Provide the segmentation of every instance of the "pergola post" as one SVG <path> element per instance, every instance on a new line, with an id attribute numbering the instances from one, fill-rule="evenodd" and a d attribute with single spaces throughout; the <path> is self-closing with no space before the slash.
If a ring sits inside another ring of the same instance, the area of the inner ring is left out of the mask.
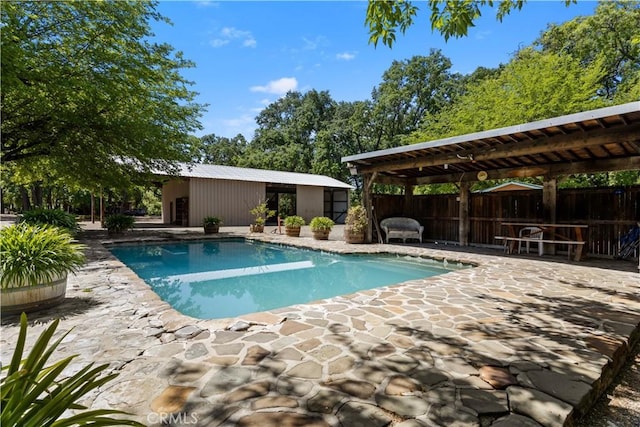
<path id="1" fill-rule="evenodd" d="M 413 191 L 414 187 L 412 184 L 406 183 L 404 187 L 404 204 L 403 215 L 409 217 L 413 217 Z"/>
<path id="2" fill-rule="evenodd" d="M 460 183 L 459 222 L 459 242 L 461 246 L 469 246 L 470 222 L 469 214 L 470 194 L 470 183 L 465 181 Z"/>
<path id="3" fill-rule="evenodd" d="M 362 202 L 366 212 L 368 221 L 365 238 L 365 243 L 371 243 L 372 241 L 373 214 L 372 209 L 371 188 L 373 184 L 374 175 L 366 172 L 363 176 L 363 198 Z"/>
<path id="4" fill-rule="evenodd" d="M 543 180 L 543 188 L 542 192 L 543 202 L 543 222 L 547 223 L 556 224 L 557 185 L 557 177 L 548 175 L 544 175 Z M 555 255 L 556 251 L 554 244 L 546 244 L 544 249 L 545 253 Z"/>

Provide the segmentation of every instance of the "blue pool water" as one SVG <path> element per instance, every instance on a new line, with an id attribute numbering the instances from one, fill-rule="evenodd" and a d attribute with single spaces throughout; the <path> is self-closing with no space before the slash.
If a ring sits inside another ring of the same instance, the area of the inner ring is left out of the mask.
<path id="1" fill-rule="evenodd" d="M 224 318 L 293 305 L 421 278 L 442 274 L 459 267 L 446 267 L 437 261 L 405 257 L 378 255 L 342 255 L 242 240 L 218 240 L 162 244 L 120 246 L 111 248 L 111 252 L 154 289 L 160 297 L 181 313 L 200 319 Z"/>

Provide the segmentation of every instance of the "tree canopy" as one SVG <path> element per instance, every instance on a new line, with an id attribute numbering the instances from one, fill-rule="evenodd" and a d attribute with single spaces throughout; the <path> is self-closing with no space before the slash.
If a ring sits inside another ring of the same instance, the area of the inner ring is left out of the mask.
<path id="1" fill-rule="evenodd" d="M 527 0 L 503 0 L 499 1 L 487 0 L 458 0 L 452 1 L 428 0 L 427 3 L 430 15 L 431 29 L 440 33 L 447 40 L 452 36 L 458 38 L 467 35 L 469 27 L 473 27 L 475 22 L 482 14 L 482 9 L 486 7 L 493 8 L 497 3 L 496 18 L 500 21 L 512 11 L 522 9 Z M 396 31 L 403 33 L 414 23 L 414 18 L 420 9 L 411 1 L 407 0 L 369 0 L 366 15 L 365 24 L 369 26 L 370 42 L 376 47 L 380 39 L 385 46 L 392 47 L 396 39 Z M 567 5 L 577 2 L 575 0 L 564 0 Z"/>
<path id="2" fill-rule="evenodd" d="M 598 85 L 603 73 L 601 63 L 597 61 L 584 69 L 579 60 L 565 54 L 547 53 L 539 52 L 532 49 L 524 49 L 496 75 L 482 80 L 469 86 L 466 93 L 436 115 L 419 131 L 412 135 L 411 141 L 416 142 L 475 132 L 549 118 L 604 106 L 606 101 L 596 96 Z"/>
<path id="3" fill-rule="evenodd" d="M 180 70 L 194 65 L 169 45 L 153 43 L 150 20 L 166 20 L 155 11 L 156 3 L 147 1 L 89 2 L 82 1 L 44 2 L 2 1 L 1 59 L 2 71 L 2 145 L 1 156 L 3 164 L 35 172 L 44 169 L 62 179 L 83 183 L 87 188 L 127 181 L 138 172 L 157 170 L 171 170 L 177 161 L 188 159 L 189 135 L 200 127 L 198 119 L 204 107 L 194 102 L 195 93 L 189 89 L 190 83 L 180 75 Z"/>
<path id="4" fill-rule="evenodd" d="M 585 68 L 597 61 L 602 62 L 604 72 L 599 83 L 599 94 L 608 99 L 622 98 L 621 103 L 625 101 L 626 93 L 632 90 L 633 85 L 636 89 L 636 100 L 640 83 L 636 78 L 640 69 L 640 3 L 636 1 L 609 1 L 599 3 L 593 15 L 579 17 L 561 24 L 551 24 L 534 44 L 546 52 L 566 53 L 578 59 Z M 619 85 L 624 87 L 618 92 Z"/>

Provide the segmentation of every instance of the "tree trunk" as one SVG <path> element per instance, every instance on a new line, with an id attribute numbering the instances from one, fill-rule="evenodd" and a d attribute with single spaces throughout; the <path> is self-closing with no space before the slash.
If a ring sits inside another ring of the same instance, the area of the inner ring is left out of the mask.
<path id="1" fill-rule="evenodd" d="M 31 209 L 31 205 L 28 192 L 27 191 L 25 187 L 21 187 L 20 190 L 21 197 L 22 201 L 22 210 L 23 212 Z"/>

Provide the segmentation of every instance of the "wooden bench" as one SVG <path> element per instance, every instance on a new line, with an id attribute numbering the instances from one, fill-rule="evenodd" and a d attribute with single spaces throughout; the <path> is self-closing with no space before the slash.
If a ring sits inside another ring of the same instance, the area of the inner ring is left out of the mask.
<path id="1" fill-rule="evenodd" d="M 535 242 L 539 243 L 560 244 L 566 244 L 568 247 L 568 256 L 571 260 L 571 250 L 574 245 L 575 247 L 575 260 L 579 261 L 582 255 L 583 246 L 587 242 L 583 241 L 563 240 L 542 239 L 536 238 L 519 237 L 501 236 L 493 236 L 497 240 L 504 240 L 507 248 L 508 253 L 512 253 L 516 242 Z M 506 244 L 509 242 L 513 242 L 513 245 Z"/>
<path id="2" fill-rule="evenodd" d="M 403 243 L 406 243 L 406 239 L 413 238 L 418 239 L 422 244 L 422 235 L 424 228 L 419 222 L 411 218 L 403 217 L 393 217 L 384 219 L 379 223 L 385 234 L 386 243 L 388 244 L 390 238 L 398 238 L 403 240 Z"/>

